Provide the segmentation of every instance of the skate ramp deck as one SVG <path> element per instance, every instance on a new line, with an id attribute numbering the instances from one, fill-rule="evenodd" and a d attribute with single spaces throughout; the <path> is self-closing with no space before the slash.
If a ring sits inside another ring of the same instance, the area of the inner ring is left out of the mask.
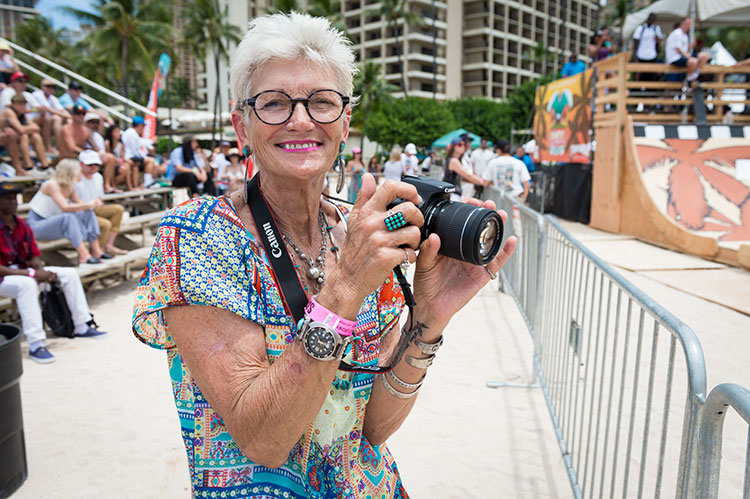
<path id="1" fill-rule="evenodd" d="M 597 179 L 594 180 L 594 201 L 592 205 L 592 226 L 620 233 L 629 234 L 658 245 L 705 258 L 750 268 L 750 127 L 722 125 L 634 125 L 631 117 L 627 115 L 622 132 L 622 167 L 611 173 L 604 164 L 597 161 L 603 167 L 593 175 L 619 175 L 619 203 L 613 199 L 606 203 L 610 208 L 597 211 L 602 204 L 603 196 L 597 196 Z M 616 132 L 602 135 L 603 142 L 598 144 L 597 151 L 606 150 Z M 611 189 L 608 197 L 615 197 Z"/>

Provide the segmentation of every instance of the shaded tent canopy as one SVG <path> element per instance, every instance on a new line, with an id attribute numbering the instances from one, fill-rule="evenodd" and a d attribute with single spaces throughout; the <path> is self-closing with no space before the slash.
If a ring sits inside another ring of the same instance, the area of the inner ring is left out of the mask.
<path id="1" fill-rule="evenodd" d="M 727 26 L 733 25 L 746 26 L 750 23 L 750 3 L 746 0 L 691 0 L 695 2 L 696 12 L 696 22 L 700 27 Z M 657 16 L 657 24 L 661 25 L 665 38 L 672 30 L 672 25 L 690 14 L 690 1 L 682 0 L 660 0 L 648 6 L 627 16 L 623 29 L 623 38 L 630 40 L 637 26 L 644 23 L 651 12 Z"/>
<path id="2" fill-rule="evenodd" d="M 431 146 L 434 150 L 448 147 L 453 140 L 458 137 L 468 132 L 472 140 L 471 145 L 472 149 L 480 146 L 481 137 L 462 128 L 459 128 L 439 138 L 433 142 Z M 488 146 L 493 146 L 492 142 L 488 140 Z"/>

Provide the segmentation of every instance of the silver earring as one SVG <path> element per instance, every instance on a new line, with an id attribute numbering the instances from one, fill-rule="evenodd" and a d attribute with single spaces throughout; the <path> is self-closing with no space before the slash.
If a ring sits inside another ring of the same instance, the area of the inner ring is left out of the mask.
<path id="1" fill-rule="evenodd" d="M 343 151 L 345 147 L 345 142 L 342 141 L 340 144 L 340 150 L 337 162 L 339 170 L 339 176 L 337 181 L 336 190 L 337 194 L 341 192 L 344 186 L 345 174 L 344 175 L 345 162 L 343 154 Z"/>

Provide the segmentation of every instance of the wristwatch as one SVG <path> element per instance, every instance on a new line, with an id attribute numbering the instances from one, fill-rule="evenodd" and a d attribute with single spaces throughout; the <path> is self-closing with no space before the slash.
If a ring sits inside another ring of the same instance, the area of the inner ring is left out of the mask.
<path id="1" fill-rule="evenodd" d="M 356 326 L 356 321 L 347 320 L 335 314 L 319 304 L 313 297 L 305 308 L 305 315 L 298 327 L 300 339 L 307 354 L 319 361 L 342 360 L 348 346 L 353 340 L 352 334 Z"/>
<path id="2" fill-rule="evenodd" d="M 302 322 L 298 336 L 300 339 L 307 354 L 316 359 L 321 361 L 340 360 L 342 359 L 348 346 L 352 340 L 352 336 L 342 336 L 326 324 L 312 321 L 310 317 L 305 317 Z"/>

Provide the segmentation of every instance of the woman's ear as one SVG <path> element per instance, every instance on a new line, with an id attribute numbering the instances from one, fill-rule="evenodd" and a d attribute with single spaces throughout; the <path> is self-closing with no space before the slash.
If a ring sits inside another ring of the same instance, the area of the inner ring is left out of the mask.
<path id="1" fill-rule="evenodd" d="M 244 121 L 244 114 L 242 110 L 233 110 L 231 114 L 231 119 L 233 127 L 235 131 L 238 143 L 238 148 L 241 152 L 245 145 L 250 145 L 247 132 Z"/>

